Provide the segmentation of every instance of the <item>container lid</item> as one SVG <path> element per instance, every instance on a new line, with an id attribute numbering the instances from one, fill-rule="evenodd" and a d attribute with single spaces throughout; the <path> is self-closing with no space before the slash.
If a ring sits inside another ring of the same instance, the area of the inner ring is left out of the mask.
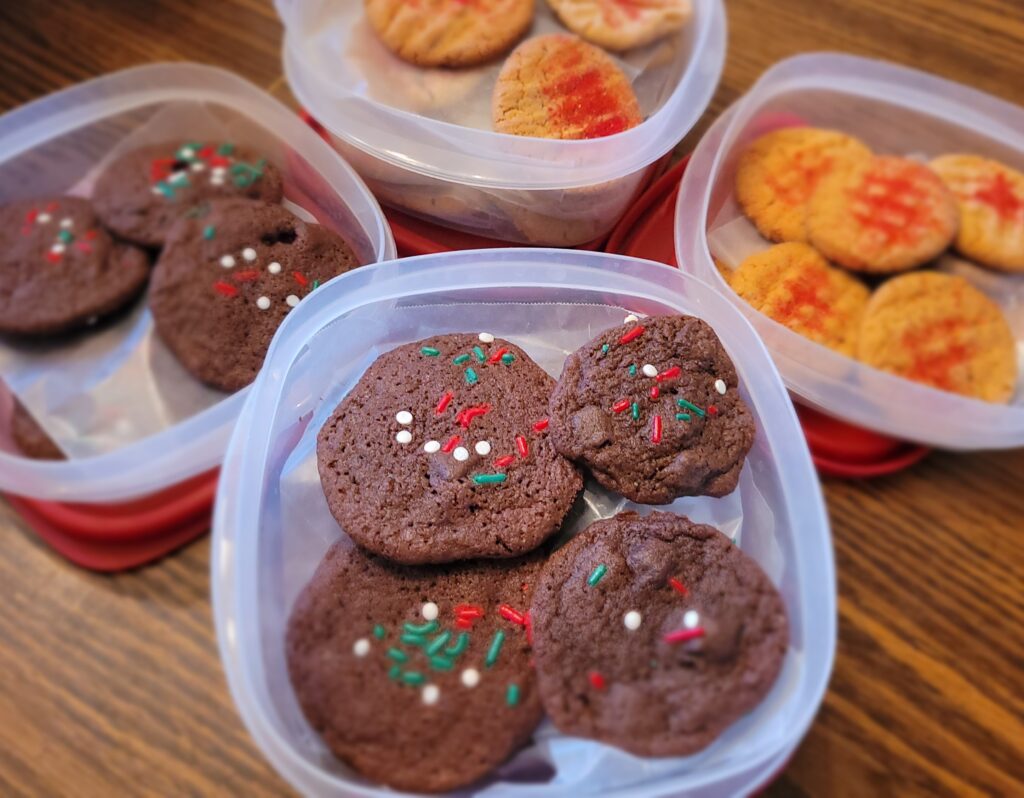
<path id="1" fill-rule="evenodd" d="M 422 175 L 468 185 L 506 189 L 557 189 L 593 185 L 639 171 L 671 149 L 695 124 L 709 104 L 721 75 L 726 47 L 726 19 L 722 0 L 694 0 L 693 16 L 679 36 L 690 53 L 675 86 L 653 114 L 638 127 L 612 136 L 585 140 L 561 140 L 514 136 L 445 122 L 378 103 L 364 96 L 365 82 L 352 78 L 353 86 L 338 79 L 338 42 L 324 30 L 326 22 L 339 6 L 331 0 L 276 0 L 276 7 L 286 27 L 283 55 L 285 73 L 293 93 L 331 132 L 349 144 L 391 164 Z M 359 36 L 373 35 L 360 28 Z"/>

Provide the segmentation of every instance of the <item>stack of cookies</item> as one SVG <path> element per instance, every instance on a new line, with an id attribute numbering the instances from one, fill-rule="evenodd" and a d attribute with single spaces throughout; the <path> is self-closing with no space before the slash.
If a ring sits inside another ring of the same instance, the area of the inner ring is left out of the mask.
<path id="1" fill-rule="evenodd" d="M 873 154 L 865 144 L 841 132 L 796 126 L 769 133 L 750 144 L 740 157 L 736 177 L 736 200 L 761 234 L 776 245 L 743 261 L 726 276 L 733 289 L 752 306 L 798 333 L 866 364 L 935 387 L 992 402 L 1009 402 L 1017 381 L 1016 341 L 998 305 L 961 277 L 935 271 L 918 271 L 952 247 L 981 266 L 1006 273 L 1024 273 L 1024 175 L 998 162 L 971 155 L 946 155 L 925 163 L 905 158 Z"/>
<path id="2" fill-rule="evenodd" d="M 606 489 L 640 503 L 666 504 L 681 496 L 723 496 L 734 490 L 754 436 L 754 421 L 739 394 L 736 370 L 713 330 L 700 319 L 684 316 L 629 318 L 569 355 L 557 384 L 516 344 L 486 333 L 441 335 L 399 347 L 378 358 L 321 427 L 317 440 L 318 470 L 327 505 L 346 536 L 333 545 L 294 605 L 287 628 L 286 653 L 291 682 L 305 716 L 333 753 L 365 777 L 400 789 L 435 792 L 466 786 L 487 776 L 527 743 L 546 712 L 561 731 L 615 745 L 642 756 L 683 756 L 707 746 L 732 722 L 758 704 L 776 680 L 789 643 L 783 601 L 764 573 L 721 532 L 670 513 L 626 513 L 595 523 L 553 553 L 554 544 L 583 488 L 582 468 Z"/>
<path id="3" fill-rule="evenodd" d="M 493 87 L 492 120 L 494 131 L 516 135 L 563 139 L 596 138 L 622 132 L 638 125 L 643 119 L 631 82 L 605 50 L 620 52 L 644 46 L 681 29 L 692 15 L 690 0 L 654 0 L 642 3 L 617 3 L 604 0 L 548 0 L 556 16 L 573 34 L 550 34 L 527 39 L 508 56 Z M 482 0 L 470 3 L 459 0 L 365 0 L 366 17 L 383 44 L 401 59 L 422 67 L 462 68 L 484 64 L 508 52 L 530 30 L 534 15 L 534 0 Z"/>
<path id="4" fill-rule="evenodd" d="M 149 146 L 129 152 L 114 160 L 97 179 L 91 199 L 63 196 L 19 201 L 0 208 L 5 240 L 0 261 L 0 334 L 37 339 L 80 333 L 132 305 L 150 282 L 148 298 L 158 335 L 188 371 L 208 385 L 227 391 L 237 390 L 255 379 L 275 330 L 288 312 L 321 283 L 360 264 L 348 244 L 328 229 L 300 220 L 282 206 L 283 182 L 279 170 L 262 155 L 232 143 L 188 141 Z M 53 459 L 64 455 L 19 402 L 15 407 L 12 430 L 16 443 L 29 456 Z"/>

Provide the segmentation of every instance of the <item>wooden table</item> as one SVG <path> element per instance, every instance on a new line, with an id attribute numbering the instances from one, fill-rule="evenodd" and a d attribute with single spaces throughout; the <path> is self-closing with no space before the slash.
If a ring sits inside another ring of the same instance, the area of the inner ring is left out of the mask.
<path id="1" fill-rule="evenodd" d="M 967 455 L 935 453 L 908 473 L 866 482 L 825 481 L 840 576 L 840 645 L 830 691 L 810 734 L 769 795 L 1024 795 L 1022 647 L 1024 563 L 1024 451 Z M 233 708 L 218 661 L 208 597 L 209 543 L 204 540 L 150 568 L 109 578 L 72 569 L 37 541 L 5 504 L 0 503 L 0 793 L 6 795 L 274 795 L 289 791 L 255 749 Z M 0 5 L 0 111 L 109 70 L 154 60 L 213 61 L 287 97 L 279 62 L 280 26 L 268 0 L 79 0 L 24 0 Z M 765 68 L 785 56 L 811 49 L 845 50 L 905 62 L 1024 104 L 1024 5 L 1018 0 L 884 2 L 880 0 L 730 0 L 729 62 L 711 108 L 683 146 L 691 146 L 710 120 L 741 95 Z"/>

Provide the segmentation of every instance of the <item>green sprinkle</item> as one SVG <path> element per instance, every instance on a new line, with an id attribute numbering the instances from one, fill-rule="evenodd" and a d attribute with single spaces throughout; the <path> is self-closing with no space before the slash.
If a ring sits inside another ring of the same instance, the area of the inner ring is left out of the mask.
<path id="1" fill-rule="evenodd" d="M 466 362 L 470 359 L 470 354 L 463 354 L 458 356 L 453 359 L 453 363 L 456 365 L 461 365 Z"/>
<path id="2" fill-rule="evenodd" d="M 388 675 L 390 679 L 395 680 L 399 678 L 402 673 L 402 669 L 400 665 L 396 664 L 389 669 Z"/>
<path id="3" fill-rule="evenodd" d="M 692 416 L 688 413 L 677 413 L 675 416 L 676 420 L 681 421 L 690 421 Z"/>
<path id="4" fill-rule="evenodd" d="M 468 367 L 465 372 L 465 377 L 467 384 L 473 385 L 478 381 L 478 377 L 475 371 L 472 367 Z"/>
<path id="5" fill-rule="evenodd" d="M 401 674 L 401 680 L 405 683 L 411 685 L 421 685 L 427 680 L 425 675 L 419 672 L 413 671 L 409 671 Z"/>
<path id="6" fill-rule="evenodd" d="M 215 236 L 215 227 L 212 225 L 207 225 L 203 231 L 203 238 L 206 240 L 212 240 Z"/>
<path id="7" fill-rule="evenodd" d="M 610 348 L 608 344 L 607 343 L 602 345 L 601 349 L 602 353 L 606 353 L 608 352 Z"/>
<path id="8" fill-rule="evenodd" d="M 474 346 L 472 351 L 479 361 L 482 363 L 487 359 L 482 349 L 478 346 Z"/>
<path id="9" fill-rule="evenodd" d="M 231 155 L 233 152 L 235 147 L 233 143 L 228 142 L 224 142 L 218 147 L 217 152 L 218 155 L 225 156 Z"/>
<path id="10" fill-rule="evenodd" d="M 418 634 L 406 633 L 400 636 L 400 641 L 404 644 L 422 647 L 426 645 L 426 638 Z"/>
<path id="11" fill-rule="evenodd" d="M 502 362 L 506 365 L 510 365 L 516 360 L 515 356 L 511 353 L 506 353 L 501 358 Z"/>
<path id="12" fill-rule="evenodd" d="M 493 474 L 478 474 L 473 476 L 473 481 L 477 484 L 498 484 L 502 483 L 506 480 L 507 475 L 503 473 L 497 473 Z"/>
<path id="13" fill-rule="evenodd" d="M 451 635 L 451 632 L 446 630 L 433 639 L 426 649 L 427 655 L 433 656 L 439 652 L 446 644 Z"/>
<path id="14" fill-rule="evenodd" d="M 631 364 L 628 369 L 629 376 L 634 377 L 636 376 L 637 372 L 637 368 L 635 364 Z"/>
<path id="15" fill-rule="evenodd" d="M 421 350 L 421 354 L 425 356 L 432 357 L 437 357 L 440 355 L 440 351 L 438 349 L 430 347 L 422 347 Z"/>
<path id="16" fill-rule="evenodd" d="M 378 624 L 374 626 L 373 630 L 373 634 L 375 638 L 380 639 L 384 639 L 386 632 L 383 626 Z"/>
<path id="17" fill-rule="evenodd" d="M 518 685 L 514 684 L 510 684 L 507 688 L 506 695 L 506 703 L 509 707 L 513 707 L 517 705 L 519 700 L 520 692 Z"/>
<path id="18" fill-rule="evenodd" d="M 159 181 L 155 187 L 162 195 L 169 199 L 174 199 L 174 188 L 164 181 Z"/>
<path id="19" fill-rule="evenodd" d="M 634 421 L 639 420 L 639 406 L 637 402 L 633 402 L 631 406 L 631 414 Z"/>
<path id="20" fill-rule="evenodd" d="M 310 291 L 316 290 L 319 287 L 320 283 L 318 279 L 314 279 L 310 289 Z"/>
<path id="21" fill-rule="evenodd" d="M 607 569 L 604 564 L 599 564 L 592 572 L 587 581 L 588 586 L 592 587 L 596 586 L 606 573 Z"/>
<path id="22" fill-rule="evenodd" d="M 59 240 L 65 243 L 71 243 L 74 239 L 74 235 L 68 230 L 61 230 L 58 235 Z"/>
<path id="23" fill-rule="evenodd" d="M 696 413 L 701 417 L 705 416 L 705 411 L 685 399 L 677 398 L 677 404 L 681 407 L 686 408 Z"/>
<path id="24" fill-rule="evenodd" d="M 503 631 L 499 629 L 496 632 L 485 659 L 485 665 L 489 668 L 493 666 L 497 659 L 503 643 L 505 635 Z"/>
<path id="25" fill-rule="evenodd" d="M 468 646 L 469 640 L 469 636 L 467 632 L 462 632 L 459 636 L 454 644 L 445 650 L 445 654 L 451 657 L 456 657 L 462 654 Z"/>
<path id="26" fill-rule="evenodd" d="M 437 670 L 447 671 L 452 670 L 454 663 L 446 657 L 440 656 L 431 656 L 429 662 L 430 660 L 431 667 Z"/>
<path id="27" fill-rule="evenodd" d="M 431 620 L 419 625 L 409 622 L 404 623 L 403 628 L 405 632 L 415 635 L 424 635 L 434 633 L 439 627 L 437 620 Z"/>
<path id="28" fill-rule="evenodd" d="M 408 656 L 404 652 L 399 649 L 393 647 L 388 649 L 387 656 L 399 663 L 403 663 L 408 660 Z"/>

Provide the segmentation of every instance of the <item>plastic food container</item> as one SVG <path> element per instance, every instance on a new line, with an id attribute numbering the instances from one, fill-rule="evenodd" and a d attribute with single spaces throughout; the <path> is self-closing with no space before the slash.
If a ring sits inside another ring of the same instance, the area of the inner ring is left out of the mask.
<path id="1" fill-rule="evenodd" d="M 7 435 L 11 402 L 8 390 L 1 392 L 0 490 L 21 496 L 18 506 L 52 532 L 97 544 L 121 545 L 194 529 L 199 516 L 194 503 L 205 496 L 203 513 L 208 524 L 212 479 L 188 481 L 218 466 L 246 392 L 228 396 L 201 388 L 191 376 L 172 380 L 174 365 L 155 335 L 143 301 L 135 310 L 100 330 L 64 344 L 26 345 L 0 340 L 0 377 L 72 458 L 65 461 L 37 461 L 20 456 Z M 194 64 L 157 64 L 114 73 L 32 102 L 0 117 L 0 202 L 54 193 L 88 194 L 92 181 L 112 151 L 169 138 L 223 138 L 261 148 L 282 169 L 287 202 L 345 236 L 362 259 L 369 263 L 394 257 L 394 244 L 378 205 L 353 170 L 289 110 L 253 85 L 226 71 Z M 103 504 L 107 530 L 97 512 L 55 503 Z"/>
<path id="2" fill-rule="evenodd" d="M 700 280 L 660 264 L 601 253 L 543 249 L 507 249 L 435 254 L 375 266 L 342 276 L 306 300 L 278 330 L 265 367 L 248 396 L 225 458 L 215 509 L 212 575 L 213 603 L 221 655 L 235 702 L 250 732 L 273 765 L 299 790 L 310 795 L 391 795 L 355 775 L 331 755 L 302 717 L 286 674 L 283 631 L 294 599 L 340 531 L 320 490 L 315 459 L 315 437 L 326 418 L 376 356 L 398 344 L 443 332 L 485 330 L 517 341 L 550 373 L 558 374 L 566 355 L 602 329 L 619 323 L 627 312 L 650 314 L 684 312 L 699 315 L 713 325 L 736 364 L 742 392 L 757 421 L 757 437 L 736 492 L 722 499 L 688 498 L 676 501 L 670 509 L 717 525 L 760 562 L 784 596 L 792 628 L 792 645 L 779 680 L 764 702 L 705 751 L 690 758 L 643 760 L 607 747 L 564 738 L 544 723 L 526 759 L 547 758 L 557 775 L 542 783 L 514 780 L 522 760 L 515 760 L 484 790 L 484 795 L 548 796 L 590 793 L 637 796 L 741 794 L 769 780 L 805 733 L 822 698 L 833 659 L 836 637 L 836 590 L 831 543 L 820 490 L 789 397 L 760 340 L 732 304 Z M 571 522 L 571 532 L 631 505 L 588 484 L 586 510 Z"/>
<path id="3" fill-rule="evenodd" d="M 564 141 L 503 135 L 490 130 L 490 93 L 503 60 L 469 70 L 428 70 L 405 64 L 385 50 L 366 23 L 359 0 L 275 0 L 286 29 L 283 63 L 289 83 L 298 100 L 328 130 L 333 144 L 361 174 L 380 201 L 412 215 L 484 237 L 537 245 L 574 246 L 603 237 L 624 211 L 650 167 L 691 129 L 711 100 L 723 66 L 726 43 L 725 13 L 721 0 L 695 0 L 693 17 L 681 33 L 619 59 L 632 79 L 647 120 L 634 129 L 610 137 L 581 141 Z M 562 30 L 545 3 L 538 2 L 532 35 Z"/>
<path id="4" fill-rule="evenodd" d="M 676 209 L 675 242 L 680 267 L 713 285 L 754 324 L 788 386 L 801 401 L 832 416 L 893 437 L 942 448 L 958 450 L 1011 448 L 1024 445 L 1024 389 L 1020 385 L 1010 405 L 998 405 L 942 391 L 876 370 L 800 336 L 750 307 L 730 289 L 712 262 L 712 252 L 728 264 L 749 247 L 763 248 L 756 238 L 750 238 L 733 193 L 737 156 L 750 141 L 774 128 L 803 124 L 832 128 L 858 136 L 877 152 L 929 159 L 947 152 L 967 152 L 990 156 L 1024 170 L 1024 110 L 973 89 L 911 69 L 860 57 L 826 53 L 803 55 L 782 61 L 764 74 L 747 95 L 718 120 L 697 146 L 682 181 Z M 1002 306 L 1024 357 L 1024 281 L 1018 276 L 1001 275 L 948 256 L 940 264 L 941 269 L 963 275 Z"/>

